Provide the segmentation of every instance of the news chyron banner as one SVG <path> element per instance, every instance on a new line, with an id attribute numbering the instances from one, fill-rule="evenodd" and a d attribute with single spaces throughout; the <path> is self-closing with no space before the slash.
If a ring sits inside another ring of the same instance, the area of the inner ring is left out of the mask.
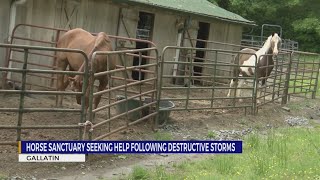
<path id="1" fill-rule="evenodd" d="M 20 141 L 18 149 L 19 153 L 19 162 L 85 162 L 87 154 L 164 154 L 168 153 L 175 154 L 213 154 L 217 153 L 234 154 L 242 153 L 242 141 Z"/>

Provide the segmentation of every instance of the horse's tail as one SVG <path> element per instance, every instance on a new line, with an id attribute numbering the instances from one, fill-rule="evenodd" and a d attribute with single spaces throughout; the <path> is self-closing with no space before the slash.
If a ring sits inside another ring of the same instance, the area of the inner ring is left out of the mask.
<path id="1" fill-rule="evenodd" d="M 97 37 L 95 40 L 95 43 L 93 47 L 87 56 L 88 60 L 88 66 L 89 70 L 90 70 L 92 63 L 92 56 L 94 52 L 98 49 L 99 45 L 102 42 L 96 39 L 98 39 Z M 69 80 L 73 81 L 77 84 L 80 84 L 81 75 L 77 75 L 74 77 L 69 77 Z M 84 70 L 85 66 L 85 61 L 84 61 L 80 68 L 78 70 L 79 72 L 83 72 L 85 69 Z"/>
<path id="2" fill-rule="evenodd" d="M 111 41 L 106 33 L 102 32 L 101 32 L 99 33 L 98 33 L 96 37 L 94 46 L 88 55 L 89 60 L 91 60 L 92 56 L 95 51 L 101 47 L 106 46 L 111 43 Z"/>

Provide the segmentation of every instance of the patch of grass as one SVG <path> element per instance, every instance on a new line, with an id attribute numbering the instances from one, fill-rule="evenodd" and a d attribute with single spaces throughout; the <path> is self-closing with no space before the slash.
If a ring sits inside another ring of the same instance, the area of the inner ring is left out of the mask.
<path id="1" fill-rule="evenodd" d="M 295 93 L 308 92 L 314 90 L 314 88 L 315 87 L 311 86 L 310 90 L 309 88 L 310 83 L 312 85 L 315 85 L 316 81 L 314 79 L 312 80 L 299 80 L 293 81 L 292 79 L 289 83 L 289 88 L 288 92 L 291 93 Z M 302 76 L 304 75 L 300 74 L 302 75 L 297 76 L 297 79 L 302 79 L 303 77 Z M 310 73 L 310 77 L 307 75 L 304 76 L 308 76 L 303 78 L 309 78 L 311 77 L 311 74 Z M 293 77 L 291 78 L 294 78 L 294 75 L 292 75 Z M 318 83 L 319 85 L 319 80 Z M 292 87 L 297 87 L 295 88 Z"/>
<path id="2" fill-rule="evenodd" d="M 5 180 L 9 179 L 9 178 L 5 176 L 0 174 L 0 180 Z"/>
<path id="3" fill-rule="evenodd" d="M 104 177 L 100 176 L 98 176 L 97 179 L 100 180 L 106 180 Z M 0 177 L 0 179 L 1 179 L 1 178 Z"/>
<path id="4" fill-rule="evenodd" d="M 308 122 L 310 123 L 310 125 L 314 127 L 314 128 L 319 130 L 320 132 L 320 123 L 318 122 L 316 122 L 312 120 Z"/>
<path id="5" fill-rule="evenodd" d="M 314 128 L 310 129 L 302 128 L 286 128 L 274 130 L 274 129 L 269 130 L 266 135 L 254 134 L 247 136 L 243 142 L 243 154 L 207 156 L 209 157 L 207 159 L 199 161 L 188 161 L 181 163 L 172 165 L 172 171 L 167 171 L 162 167 L 158 167 L 154 170 L 149 170 L 148 179 L 197 179 L 241 179 L 320 179 L 320 168 L 319 164 L 320 160 L 320 128 Z M 140 170 L 146 174 L 146 171 Z"/>
<path id="6" fill-rule="evenodd" d="M 289 87 L 288 92 L 291 93 L 304 93 L 302 94 L 303 96 L 305 91 L 306 92 L 310 94 L 310 98 L 311 96 L 311 92 L 309 91 L 313 91 L 315 87 L 313 86 L 317 84 L 316 95 L 317 96 L 319 96 L 320 94 L 320 79 L 317 83 L 315 79 L 314 78 L 316 77 L 316 73 L 312 74 L 310 73 L 306 73 L 303 75 L 302 73 L 298 73 L 296 77 L 292 73 L 291 78 L 292 79 L 298 78 L 297 79 L 296 81 L 293 80 L 289 81 Z M 309 78 L 311 79 L 307 80 Z M 311 86 L 311 87 L 308 86 L 312 85 Z M 304 79 L 306 80 L 301 80 Z M 312 77 L 312 80 L 311 78 Z"/>
<path id="7" fill-rule="evenodd" d="M 258 131 L 264 128 L 265 126 L 265 125 L 261 123 L 256 123 L 258 124 L 253 124 L 252 128 Z"/>
<path id="8" fill-rule="evenodd" d="M 290 103 L 286 105 L 288 107 L 292 110 L 299 110 L 303 109 L 308 106 L 312 105 L 312 103 L 314 102 L 310 101 L 310 99 L 305 99 L 302 101 Z"/>
<path id="9" fill-rule="evenodd" d="M 129 177 L 130 180 L 145 180 L 150 179 L 150 175 L 148 170 L 140 166 L 135 166 L 137 167 L 134 167 L 132 172 Z"/>
<path id="10" fill-rule="evenodd" d="M 163 141 L 172 140 L 173 138 L 171 134 L 166 132 L 159 132 L 159 131 L 154 134 L 154 139 L 159 141 Z"/>
<path id="11" fill-rule="evenodd" d="M 291 69 L 291 79 L 295 79 L 295 78 L 299 79 L 295 82 L 291 80 L 289 84 L 289 93 L 290 93 L 294 92 L 294 88 L 291 88 L 295 85 L 296 86 L 295 91 L 297 93 L 304 92 L 308 92 L 309 90 L 309 86 L 304 86 L 311 84 L 316 85 L 317 82 L 318 89 L 316 91 L 316 95 L 320 95 L 320 81 L 316 82 L 315 79 L 318 70 L 318 66 L 317 61 L 318 63 L 318 56 L 300 54 L 293 58 L 295 62 L 292 64 Z M 304 70 L 309 72 L 302 73 L 303 69 Z M 311 90 L 315 89 L 312 85 Z M 299 60 L 299 63 L 297 64 L 296 60 Z M 296 87 L 298 86 L 303 86 L 305 87 Z M 313 73 L 309 71 L 311 71 L 312 69 Z M 305 80 L 308 79 L 310 80 Z"/>
<path id="12" fill-rule="evenodd" d="M 220 158 L 214 159 L 216 165 L 216 169 L 222 174 L 224 175 L 228 175 L 234 173 L 234 157 L 230 156 L 221 156 Z"/>
<path id="13" fill-rule="evenodd" d="M 247 119 L 245 118 L 241 118 L 239 124 L 243 125 L 247 125 Z"/>
<path id="14" fill-rule="evenodd" d="M 162 166 L 156 166 L 155 171 L 155 175 L 157 178 L 158 179 L 168 179 L 170 177 L 168 173 L 167 173 L 165 168 Z"/>
<path id="15" fill-rule="evenodd" d="M 207 134 L 207 137 L 211 139 L 215 139 L 217 136 L 217 134 L 215 132 L 211 131 L 210 130 Z"/>

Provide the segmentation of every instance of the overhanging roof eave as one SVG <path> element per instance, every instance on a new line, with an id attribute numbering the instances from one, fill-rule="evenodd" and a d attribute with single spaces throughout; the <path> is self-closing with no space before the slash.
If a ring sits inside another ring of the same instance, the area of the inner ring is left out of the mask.
<path id="1" fill-rule="evenodd" d="M 216 16 L 212 16 L 200 13 L 192 12 L 184 10 L 182 10 L 170 7 L 160 5 L 156 4 L 151 4 L 143 2 L 132 1 L 128 0 L 119 0 L 115 1 L 113 0 L 114 2 L 130 4 L 131 5 L 142 5 L 147 7 L 165 9 L 163 10 L 168 10 L 181 13 L 186 13 L 189 15 L 194 15 L 202 17 L 215 19 L 218 20 L 230 22 L 240 24 L 247 26 L 257 26 L 254 21 L 248 21 L 250 20 L 244 21 L 233 19 Z"/>

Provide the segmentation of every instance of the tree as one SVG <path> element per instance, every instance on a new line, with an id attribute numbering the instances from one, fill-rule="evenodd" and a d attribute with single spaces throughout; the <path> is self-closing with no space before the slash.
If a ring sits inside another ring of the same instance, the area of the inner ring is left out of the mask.
<path id="1" fill-rule="evenodd" d="M 283 30 L 282 38 L 295 40 L 299 42 L 299 49 L 307 51 L 320 52 L 320 5 L 319 0 L 251 0 L 208 0 L 225 9 L 240 15 L 245 18 L 251 20 L 255 21 L 258 27 L 254 29 L 253 34 L 256 35 L 260 35 L 261 29 L 261 24 L 276 24 L 281 26 Z"/>

